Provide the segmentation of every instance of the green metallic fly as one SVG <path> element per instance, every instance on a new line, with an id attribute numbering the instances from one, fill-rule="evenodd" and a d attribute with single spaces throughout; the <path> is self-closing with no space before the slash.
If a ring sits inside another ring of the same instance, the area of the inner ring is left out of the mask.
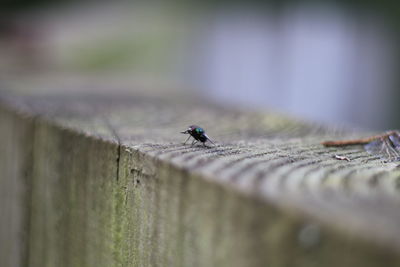
<path id="1" fill-rule="evenodd" d="M 194 139 L 191 145 L 193 146 L 195 144 L 199 141 L 203 143 L 204 147 L 205 146 L 205 142 L 208 141 L 215 145 L 215 144 L 206 134 L 203 128 L 200 127 L 196 125 L 191 125 L 187 130 L 180 132 L 183 134 L 189 134 L 189 136 L 184 143 L 185 145 L 190 138 L 191 136 Z"/>

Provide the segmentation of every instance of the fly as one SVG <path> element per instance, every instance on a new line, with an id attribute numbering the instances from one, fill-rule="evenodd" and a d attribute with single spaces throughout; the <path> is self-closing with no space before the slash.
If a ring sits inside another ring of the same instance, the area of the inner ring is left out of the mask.
<path id="1" fill-rule="evenodd" d="M 185 145 L 190 138 L 191 137 L 194 139 L 191 145 L 193 146 L 193 145 L 199 141 L 203 143 L 204 147 L 205 146 L 205 142 L 208 141 L 215 145 L 213 141 L 207 136 L 203 128 L 200 127 L 196 125 L 191 125 L 187 130 L 180 132 L 183 134 L 189 134 L 189 136 L 184 143 Z"/>

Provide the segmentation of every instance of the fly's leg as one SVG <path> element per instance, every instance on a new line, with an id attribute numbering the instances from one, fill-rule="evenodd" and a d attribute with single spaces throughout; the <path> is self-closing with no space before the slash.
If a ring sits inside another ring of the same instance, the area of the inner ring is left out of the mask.
<path id="1" fill-rule="evenodd" d="M 189 134 L 189 136 L 185 141 L 183 144 L 185 145 L 188 140 L 189 140 L 191 136 Z"/>
<path id="2" fill-rule="evenodd" d="M 210 142 L 215 146 L 217 145 L 210 139 L 207 140 Z"/>
<path id="3" fill-rule="evenodd" d="M 197 140 L 194 139 L 191 145 L 192 146 L 197 143 Z"/>

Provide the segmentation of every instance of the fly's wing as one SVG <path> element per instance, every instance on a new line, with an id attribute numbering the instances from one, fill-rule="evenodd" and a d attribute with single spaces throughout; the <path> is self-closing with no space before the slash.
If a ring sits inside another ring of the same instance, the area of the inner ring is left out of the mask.
<path id="1" fill-rule="evenodd" d="M 205 134 L 202 135 L 205 136 L 209 142 L 210 141 L 214 146 L 216 144 Z"/>
<path id="2" fill-rule="evenodd" d="M 374 155 L 378 156 L 383 159 L 389 161 L 399 161 L 400 159 L 400 138 L 398 134 L 393 134 L 395 135 L 389 135 L 389 136 L 377 139 L 369 143 L 364 146 L 366 151 L 372 155 Z"/>

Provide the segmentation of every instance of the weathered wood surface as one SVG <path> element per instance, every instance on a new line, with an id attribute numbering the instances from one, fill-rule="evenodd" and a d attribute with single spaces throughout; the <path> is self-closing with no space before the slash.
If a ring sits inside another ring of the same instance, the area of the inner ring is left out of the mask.
<path id="1" fill-rule="evenodd" d="M 0 266 L 308 266 L 400 266 L 400 205 L 399 193 L 400 175 L 398 163 L 385 163 L 358 147 L 336 149 L 322 147 L 319 143 L 324 140 L 347 135 L 338 131 L 268 113 L 245 112 L 196 101 L 173 94 L 156 96 L 138 92 L 129 94 L 51 93 L 21 91 L 24 93 L 2 94 L 0 109 L 1 178 Z M 181 145 L 185 137 L 178 133 L 194 122 L 203 126 L 217 143 L 215 147 Z M 350 162 L 333 159 L 336 154 L 350 157 Z"/>

